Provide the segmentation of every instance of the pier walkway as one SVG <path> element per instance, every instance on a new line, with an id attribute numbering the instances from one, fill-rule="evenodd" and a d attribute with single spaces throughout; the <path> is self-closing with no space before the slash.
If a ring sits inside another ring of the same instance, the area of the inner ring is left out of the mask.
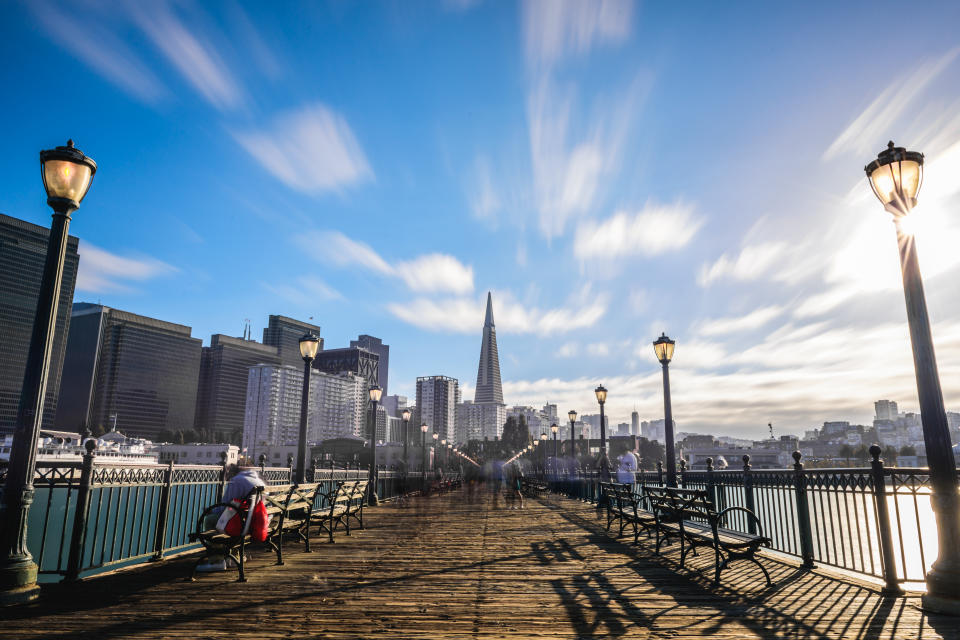
<path id="1" fill-rule="evenodd" d="M 636 546 L 607 534 L 593 506 L 557 496 L 527 500 L 526 510 L 512 510 L 486 493 L 462 491 L 412 500 L 409 505 L 386 504 L 368 511 L 366 530 L 338 536 L 334 545 L 321 540 L 308 555 L 296 542 L 285 545 L 286 566 L 273 566 L 274 554 L 257 548 L 250 553 L 248 583 L 235 583 L 236 572 L 203 575 L 197 582 L 184 582 L 193 558 L 175 558 L 156 565 L 117 572 L 75 584 L 51 585 L 37 604 L 0 611 L 1 636 L 12 639 L 87 638 L 225 638 L 404 638 L 712 638 L 716 640 L 754 638 L 937 638 L 960 639 L 960 620 L 927 615 L 918 609 L 919 597 L 882 598 L 879 588 L 765 559 L 778 586 L 766 590 L 761 573 L 748 563 L 737 563 L 724 572 L 722 587 L 688 567 L 710 567 L 706 552 L 681 571 L 676 543 L 658 557 L 649 541 Z"/>

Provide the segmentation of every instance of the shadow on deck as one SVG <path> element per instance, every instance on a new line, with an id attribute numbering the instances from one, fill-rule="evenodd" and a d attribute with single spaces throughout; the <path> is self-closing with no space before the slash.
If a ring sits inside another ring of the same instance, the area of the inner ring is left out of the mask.
<path id="1" fill-rule="evenodd" d="M 556 497 L 528 501 L 526 510 L 513 510 L 484 493 L 463 492 L 414 500 L 408 507 L 389 504 L 369 511 L 366 530 L 338 536 L 336 544 L 318 543 L 310 555 L 294 542 L 285 546 L 285 567 L 274 566 L 272 553 L 258 549 L 251 552 L 247 584 L 235 583 L 236 572 L 205 575 L 196 582 L 185 582 L 192 559 L 186 558 L 91 579 L 78 584 L 46 586 L 43 598 L 33 605 L 0 611 L 5 638 L 360 638 L 364 637 L 431 638 L 623 638 L 944 638 L 960 640 L 960 625 L 955 618 L 928 616 L 918 609 L 919 598 L 882 598 L 878 589 L 817 572 L 807 572 L 767 559 L 776 588 L 767 590 L 758 568 L 743 562 L 724 571 L 722 587 L 711 583 L 707 553 L 680 569 L 675 544 L 659 557 L 643 536 L 639 547 L 616 540 L 604 528 L 592 506 Z"/>

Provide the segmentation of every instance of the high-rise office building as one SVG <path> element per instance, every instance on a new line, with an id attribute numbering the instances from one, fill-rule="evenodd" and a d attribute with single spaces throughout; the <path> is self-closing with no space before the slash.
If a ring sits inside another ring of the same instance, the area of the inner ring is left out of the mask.
<path id="1" fill-rule="evenodd" d="M 417 377 L 417 407 L 419 411 L 419 419 L 430 428 L 427 434 L 429 438 L 433 432 L 439 434 L 439 439 L 456 440 L 456 405 L 460 403 L 460 392 L 458 380 L 444 376 Z"/>
<path id="2" fill-rule="evenodd" d="M 308 416 L 308 441 L 317 442 L 331 438 L 350 437 L 367 437 L 366 409 L 368 397 L 367 380 L 357 374 L 346 372 L 330 374 L 315 371 L 311 376 L 311 406 Z"/>
<path id="3" fill-rule="evenodd" d="M 895 420 L 899 417 L 898 406 L 896 402 L 888 400 L 880 400 L 875 402 L 875 411 L 877 420 Z"/>
<path id="4" fill-rule="evenodd" d="M 459 443 L 465 443 L 471 440 L 495 439 L 502 436 L 503 426 L 507 417 L 507 410 L 505 405 L 494 403 L 474 403 L 470 401 L 465 401 L 456 405 L 456 432 L 455 441 Z"/>
<path id="5" fill-rule="evenodd" d="M 263 344 L 276 347 L 282 364 L 302 368 L 304 364 L 299 349 L 299 341 L 306 333 L 312 333 L 319 337 L 321 329 L 319 326 L 280 315 L 270 315 L 268 319 L 268 326 L 263 329 Z M 319 350 L 323 351 L 323 338 L 319 340 Z"/>
<path id="6" fill-rule="evenodd" d="M 255 462 L 259 453 L 267 447 L 294 444 L 298 443 L 303 381 L 303 368 L 288 365 L 258 364 L 249 368 L 245 407 L 242 446 Z M 311 392 L 311 406 L 314 402 L 315 394 Z"/>
<path id="7" fill-rule="evenodd" d="M 368 387 L 379 383 L 379 356 L 375 353 L 361 347 L 350 347 L 337 349 L 328 349 L 318 352 L 313 364 L 314 369 L 327 373 L 335 374 L 340 373 L 351 373 L 359 376 L 365 380 Z"/>
<path id="8" fill-rule="evenodd" d="M 378 355 L 378 375 L 377 384 L 381 387 L 383 395 L 387 395 L 388 391 L 389 346 L 383 343 L 381 339 L 364 334 L 361 334 L 357 340 L 350 341 L 350 347 L 359 347 Z"/>
<path id="9" fill-rule="evenodd" d="M 637 436 L 641 435 L 640 429 L 640 425 L 639 414 L 635 409 L 631 414 L 631 428 L 630 433 Z"/>
<path id="10" fill-rule="evenodd" d="M 161 430 L 188 430 L 193 429 L 202 341 L 192 337 L 190 327 L 135 314 L 96 304 L 76 303 L 73 308 L 60 397 L 57 409 L 57 422 L 62 428 L 79 429 L 84 425 L 108 430 L 114 427 L 128 435 L 154 439 Z"/>
<path id="11" fill-rule="evenodd" d="M 492 295 L 488 291 L 485 319 L 483 328 L 481 349 L 474 403 L 490 402 L 503 404 L 503 397 L 495 326 L 492 305 Z"/>
<path id="12" fill-rule="evenodd" d="M 211 338 L 210 347 L 204 347 L 201 356 L 195 424 L 195 429 L 219 441 L 238 439 L 243 435 L 247 389 L 250 367 L 260 364 L 281 365 L 277 347 L 264 345 L 257 342 L 215 333 Z"/>
<path id="13" fill-rule="evenodd" d="M 3 329 L 3 338 L 0 344 L 0 430 L 14 430 L 46 256 L 49 229 L 21 220 L 0 214 L 0 325 Z M 65 353 L 78 266 L 78 239 L 69 235 L 62 278 L 44 405 L 42 427 L 54 428 Z"/>

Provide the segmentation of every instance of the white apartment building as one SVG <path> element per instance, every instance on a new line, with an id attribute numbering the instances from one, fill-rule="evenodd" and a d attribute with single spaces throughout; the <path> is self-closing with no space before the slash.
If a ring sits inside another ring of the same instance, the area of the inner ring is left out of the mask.
<path id="1" fill-rule="evenodd" d="M 160 463 L 166 463 L 172 460 L 176 464 L 220 465 L 222 460 L 221 453 L 225 451 L 227 464 L 236 464 L 239 459 L 240 448 L 235 445 L 221 444 L 193 443 L 189 444 L 160 444 L 158 457 Z"/>
<path id="2" fill-rule="evenodd" d="M 460 403 L 460 392 L 458 380 L 444 376 L 417 377 L 417 407 L 419 411 L 420 420 L 431 428 L 427 434 L 438 433 L 440 439 L 456 440 L 456 405 Z"/>
<path id="3" fill-rule="evenodd" d="M 465 443 L 471 440 L 481 440 L 485 438 L 492 440 L 501 437 L 504 423 L 507 417 L 507 411 L 505 405 L 494 403 L 477 403 L 466 401 L 456 405 L 456 431 L 455 442 Z"/>
<path id="4" fill-rule="evenodd" d="M 332 374 L 313 371 L 311 378 L 311 407 L 308 414 L 308 441 L 317 442 L 331 438 L 350 436 L 365 438 L 369 436 L 366 430 L 365 410 L 367 397 L 367 381 L 363 377 L 353 373 L 344 372 Z"/>
<path id="5" fill-rule="evenodd" d="M 251 457 L 256 458 L 257 453 L 266 446 L 296 443 L 299 436 L 299 425 L 301 401 L 303 385 L 303 372 L 298 367 L 269 364 L 259 364 L 250 367 L 248 376 L 242 445 Z"/>

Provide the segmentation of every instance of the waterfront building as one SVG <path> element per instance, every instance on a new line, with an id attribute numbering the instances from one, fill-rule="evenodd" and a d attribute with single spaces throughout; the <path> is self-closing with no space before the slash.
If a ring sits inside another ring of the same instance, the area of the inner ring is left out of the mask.
<path id="1" fill-rule="evenodd" d="M 226 464 L 235 464 L 239 463 L 240 450 L 238 446 L 230 444 L 202 443 L 176 444 L 165 444 L 158 445 L 159 463 L 167 463 L 172 461 L 176 464 L 213 465 L 223 465 L 222 453 L 226 453 Z"/>
<path id="2" fill-rule="evenodd" d="M 311 406 L 308 413 L 308 442 L 318 442 L 329 439 L 346 437 L 363 438 L 368 436 L 366 429 L 366 409 L 368 402 L 368 381 L 362 376 L 350 372 L 330 373 L 314 372 L 311 376 Z"/>
<path id="3" fill-rule="evenodd" d="M 383 396 L 387 396 L 388 390 L 389 349 L 389 345 L 384 344 L 381 339 L 365 334 L 361 334 L 357 340 L 350 341 L 350 348 L 362 348 L 378 355 L 377 380 L 377 384 L 381 387 Z"/>
<path id="4" fill-rule="evenodd" d="M 190 430 L 194 424 L 202 341 L 191 336 L 191 327 L 131 313 L 98 304 L 76 303 L 73 307 L 60 396 L 57 408 L 57 422 L 64 427 L 79 430 L 85 425 L 90 428 L 119 429 L 130 435 L 153 439 L 163 430 Z"/>
<path id="5" fill-rule="evenodd" d="M 299 341 L 306 333 L 311 333 L 319 337 L 321 330 L 320 326 L 279 315 L 269 315 L 268 320 L 268 326 L 263 329 L 263 345 L 277 347 L 277 353 L 283 365 L 298 367 L 302 370 L 304 365 L 299 348 Z M 318 350 L 323 351 L 323 339 L 320 337 Z"/>
<path id="6" fill-rule="evenodd" d="M 255 461 L 259 453 L 268 445 L 294 444 L 298 443 L 303 383 L 303 368 L 285 365 L 259 364 L 249 368 L 245 407 L 242 446 Z M 314 404 L 315 394 L 311 388 L 311 404 Z M 311 387 L 318 386 L 311 381 Z"/>
<path id="7" fill-rule="evenodd" d="M 215 333 L 211 338 L 210 347 L 204 347 L 201 356 L 195 423 L 195 430 L 219 441 L 242 438 L 245 415 L 247 386 L 250 367 L 260 364 L 281 365 L 277 347 L 261 344 L 257 342 Z"/>
<path id="8" fill-rule="evenodd" d="M 50 229 L 15 218 L 0 214 L 0 324 L 3 328 L 3 339 L 0 346 L 0 430 L 13 430 L 15 426 L 29 346 L 32 334 Z M 74 295 L 79 258 L 77 237 L 68 236 L 67 245 L 44 403 L 42 426 L 47 429 L 54 428 L 65 353 L 71 317 L 71 305 Z"/>
<path id="9" fill-rule="evenodd" d="M 494 440 L 500 438 L 507 418 L 507 410 L 504 404 L 492 403 L 476 403 L 469 401 L 465 401 L 456 405 L 456 431 L 455 442 L 464 443 L 474 440 Z"/>
<path id="10" fill-rule="evenodd" d="M 438 433 L 440 439 L 456 440 L 456 405 L 460 403 L 460 392 L 458 379 L 438 375 L 417 378 L 416 384 L 417 402 L 419 413 L 419 419 L 430 427 L 428 438 L 433 433 Z"/>

